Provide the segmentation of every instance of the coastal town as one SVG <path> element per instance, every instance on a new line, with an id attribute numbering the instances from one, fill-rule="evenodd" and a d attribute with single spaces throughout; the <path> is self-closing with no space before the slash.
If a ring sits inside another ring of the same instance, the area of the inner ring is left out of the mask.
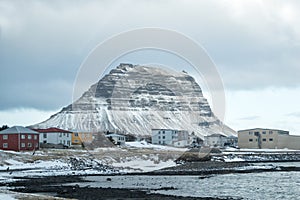
<path id="1" fill-rule="evenodd" d="M 104 1 L 90 0 L 80 1 L 18 0 L 0 0 L 0 200 L 213 200 L 300 200 L 300 109 L 299 105 L 300 99 L 300 1 L 224 0 L 145 1 L 140 0 Z"/>
<path id="2" fill-rule="evenodd" d="M 106 198 L 129 197 L 135 196 L 149 198 L 148 194 L 140 194 L 140 186 L 144 185 L 154 191 L 164 191 L 168 187 L 164 181 L 160 183 L 166 186 L 157 185 L 159 178 L 165 176 L 169 178 L 180 175 L 182 178 L 194 176 L 198 176 L 197 180 L 204 184 L 206 180 L 218 174 L 248 174 L 264 172 L 277 173 L 282 172 L 297 173 L 300 169 L 292 163 L 298 163 L 300 159 L 299 142 L 297 141 L 300 137 L 291 135 L 286 131 L 274 129 L 251 129 L 238 131 L 237 136 L 225 136 L 221 134 L 213 134 L 200 138 L 183 130 L 161 129 L 153 129 L 150 137 L 140 138 L 110 131 L 102 132 L 86 132 L 66 130 L 53 127 L 42 129 L 35 129 L 27 127 L 17 126 L 5 127 L 0 133 L 1 148 L 0 153 L 1 162 L 0 167 L 0 190 L 3 198 L 13 197 L 17 199 L 34 198 L 47 199 L 54 194 L 58 197 L 84 199 L 84 198 L 93 199 L 94 194 L 84 184 L 86 179 L 98 185 L 94 189 L 97 195 L 102 195 Z M 125 183 L 127 187 L 137 188 L 133 190 L 109 188 L 113 186 L 122 187 L 117 185 Z M 147 180 L 138 177 L 153 177 L 152 186 Z M 181 195 L 172 188 L 167 190 L 176 195 Z M 181 189 L 181 183 L 173 183 L 175 187 Z M 161 194 L 156 194 L 157 199 L 166 198 Z M 73 184 L 79 184 L 79 186 L 67 186 L 66 183 Z M 55 186 L 58 182 L 62 186 Z M 128 182 L 126 175 L 130 177 Z M 94 181 L 92 177 L 98 177 Z"/>
<path id="3" fill-rule="evenodd" d="M 47 149 L 51 148 L 56 149 L 81 149 L 87 146 L 92 146 L 95 148 L 107 147 L 108 144 L 120 147 L 124 146 L 127 142 L 142 141 L 144 140 L 152 144 L 158 145 L 187 148 L 212 147 L 222 149 L 228 147 L 240 149 L 283 149 L 300 150 L 300 136 L 290 135 L 288 131 L 273 129 L 256 128 L 252 129 L 240 130 L 237 135 L 226 136 L 221 134 L 213 134 L 206 136 L 203 138 L 198 137 L 193 133 L 189 133 L 185 130 L 161 129 L 152 129 L 152 135 L 148 137 L 136 137 L 133 135 L 124 135 L 117 132 L 112 132 L 108 131 L 104 132 L 95 132 L 63 130 L 59 128 L 51 127 L 43 129 L 32 129 L 21 126 L 14 126 L 10 128 L 4 125 L 4 130 L 0 131 L 0 149 L 10 151 L 34 151 L 40 149 Z"/>

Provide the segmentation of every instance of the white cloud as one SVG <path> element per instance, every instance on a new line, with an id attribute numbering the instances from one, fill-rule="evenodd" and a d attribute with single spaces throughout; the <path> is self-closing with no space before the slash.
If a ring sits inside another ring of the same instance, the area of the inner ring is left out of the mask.
<path id="1" fill-rule="evenodd" d="M 12 126 L 16 125 L 27 126 L 35 124 L 45 120 L 50 116 L 58 112 L 58 110 L 54 111 L 44 111 L 33 109 L 11 109 L 13 110 L 0 111 L 0 126 L 5 125 Z"/>
<path id="2" fill-rule="evenodd" d="M 291 134 L 296 134 L 300 135 L 300 124 L 296 121 L 300 119 L 286 115 L 292 111 L 296 111 L 298 103 L 300 100 L 299 92 L 300 94 L 300 87 L 295 89 L 279 88 L 270 88 L 262 90 L 236 91 L 227 91 L 227 109 L 226 118 L 225 122 L 230 126 L 236 130 L 259 127 L 264 128 L 274 128 L 290 130 Z M 244 119 L 255 116 L 258 118 L 251 120 L 244 120 Z"/>

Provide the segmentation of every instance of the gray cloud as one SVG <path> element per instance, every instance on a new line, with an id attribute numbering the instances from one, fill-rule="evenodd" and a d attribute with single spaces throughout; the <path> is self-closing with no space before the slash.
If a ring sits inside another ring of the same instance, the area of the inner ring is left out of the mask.
<path id="1" fill-rule="evenodd" d="M 293 117 L 300 118 L 300 111 L 296 112 L 294 112 L 286 114 L 286 116 Z"/>
<path id="2" fill-rule="evenodd" d="M 168 1 L 141 1 L 130 0 L 126 1 L 79 1 L 73 4 L 68 1 L 0 1 L 0 89 L 6 93 L 6 97 L 0 96 L 0 110 L 18 107 L 30 107 L 40 109 L 55 109 L 66 105 L 70 101 L 72 93 L 72 85 L 79 67 L 81 63 L 95 45 L 114 34 L 133 28 L 154 26 L 176 30 L 194 39 L 205 47 L 219 69 L 226 88 L 230 90 L 253 89 L 271 87 L 295 87 L 300 85 L 298 80 L 300 57 L 300 4 L 296 1 L 285 1 L 285 3 L 242 1 L 231 2 L 225 1 L 186 1 L 182 2 Z"/>

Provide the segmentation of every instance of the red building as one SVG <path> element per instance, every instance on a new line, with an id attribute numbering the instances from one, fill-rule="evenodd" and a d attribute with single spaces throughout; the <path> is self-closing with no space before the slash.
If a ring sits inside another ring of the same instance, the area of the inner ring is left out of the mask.
<path id="1" fill-rule="evenodd" d="M 23 151 L 32 151 L 38 149 L 39 149 L 39 133 L 30 129 L 20 126 L 16 126 L 0 131 L 0 149 L 4 150 Z"/>

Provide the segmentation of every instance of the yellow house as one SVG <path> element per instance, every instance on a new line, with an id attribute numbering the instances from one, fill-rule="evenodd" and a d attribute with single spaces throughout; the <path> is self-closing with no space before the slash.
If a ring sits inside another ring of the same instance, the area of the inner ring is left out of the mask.
<path id="1" fill-rule="evenodd" d="M 73 131 L 72 136 L 72 145 L 82 145 L 84 143 L 88 143 L 88 144 L 92 142 L 93 140 L 93 133 L 91 132 L 85 132 Z"/>

